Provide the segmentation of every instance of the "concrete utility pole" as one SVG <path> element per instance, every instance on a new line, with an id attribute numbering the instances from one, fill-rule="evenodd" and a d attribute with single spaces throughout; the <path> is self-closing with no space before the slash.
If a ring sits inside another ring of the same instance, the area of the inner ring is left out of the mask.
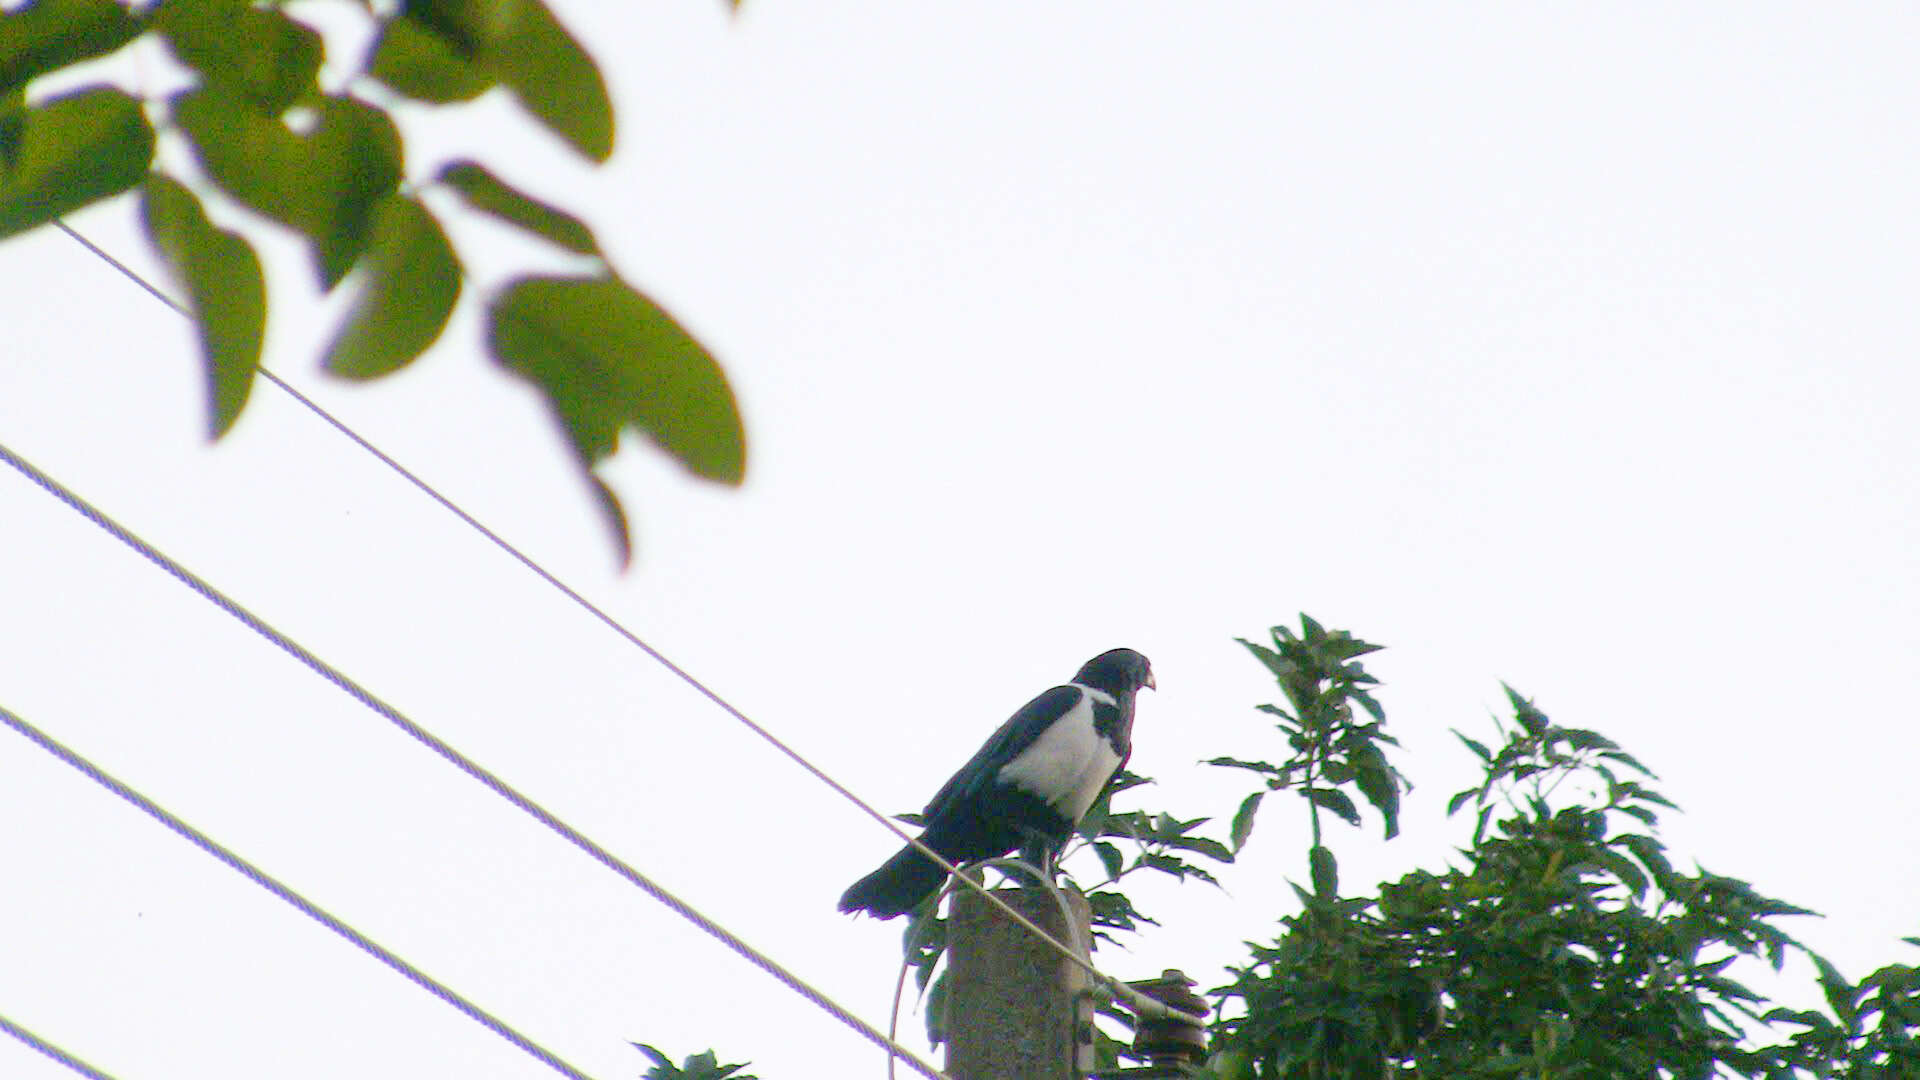
<path id="1" fill-rule="evenodd" d="M 968 889 L 954 893 L 949 928 L 946 1072 L 956 1080 L 1081 1080 L 1093 1069 L 1092 1012 L 1087 974 Z M 1062 943 L 1077 947 L 1084 960 L 1090 933 L 1090 913 L 1085 898 L 1070 890 L 1065 897 L 1074 924 L 1062 925 L 1060 907 L 1044 890 L 1007 888 L 994 894 Z"/>

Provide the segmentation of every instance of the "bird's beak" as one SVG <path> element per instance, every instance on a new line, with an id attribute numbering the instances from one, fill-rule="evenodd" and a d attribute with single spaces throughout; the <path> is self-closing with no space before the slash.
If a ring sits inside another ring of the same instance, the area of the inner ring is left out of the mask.
<path id="1" fill-rule="evenodd" d="M 1153 676 L 1150 672 L 1146 678 L 1144 684 L 1145 687 L 1151 689 L 1157 689 L 1157 687 Z"/>

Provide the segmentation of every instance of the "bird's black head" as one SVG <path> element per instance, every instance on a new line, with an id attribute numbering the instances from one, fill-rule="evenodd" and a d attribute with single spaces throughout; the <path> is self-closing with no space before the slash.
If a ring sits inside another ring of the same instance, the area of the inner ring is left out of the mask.
<path id="1" fill-rule="evenodd" d="M 1117 648 L 1101 654 L 1082 666 L 1073 681 L 1078 684 L 1117 695 L 1133 693 L 1142 687 L 1153 688 L 1155 684 L 1149 661 L 1141 654 L 1128 648 Z"/>

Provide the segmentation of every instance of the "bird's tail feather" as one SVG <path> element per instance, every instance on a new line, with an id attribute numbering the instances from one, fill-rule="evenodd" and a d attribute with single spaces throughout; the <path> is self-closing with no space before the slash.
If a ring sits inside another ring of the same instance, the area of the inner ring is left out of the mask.
<path id="1" fill-rule="evenodd" d="M 911 911 L 936 891 L 946 874 L 939 866 L 912 846 L 907 846 L 890 858 L 881 866 L 849 887 L 839 901 L 839 911 L 851 913 L 864 910 L 881 919 L 890 919 Z"/>

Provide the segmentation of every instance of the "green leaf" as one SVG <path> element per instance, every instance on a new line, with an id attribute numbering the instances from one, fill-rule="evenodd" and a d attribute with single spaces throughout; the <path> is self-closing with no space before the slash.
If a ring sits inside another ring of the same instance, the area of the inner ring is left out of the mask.
<path id="1" fill-rule="evenodd" d="M 526 278 L 513 282 L 494 303 L 489 314 L 489 346 L 496 360 L 542 389 L 582 462 L 587 467 L 616 451 L 622 430 L 632 427 L 647 435 L 696 475 L 732 485 L 742 482 L 745 463 L 745 437 L 735 401 L 723 371 L 706 350 L 660 306 L 616 278 Z"/>
<path id="2" fill-rule="evenodd" d="M 369 245 L 361 268 L 365 278 L 351 315 L 329 349 L 323 365 L 332 373 L 350 378 L 369 378 L 396 371 L 424 352 L 441 333 L 455 305 L 461 288 L 460 263 L 437 221 L 417 200 L 392 194 L 374 212 Z"/>
<path id="3" fill-rule="evenodd" d="M 1385 723 L 1384 709 L 1370 693 L 1363 690 L 1355 689 L 1349 692 L 1349 697 L 1353 700 L 1359 702 L 1362 706 L 1374 719 L 1378 723 Z"/>
<path id="4" fill-rule="evenodd" d="M 1330 810 L 1352 825 L 1358 827 L 1361 823 L 1359 812 L 1349 796 L 1339 790 L 1328 788 L 1310 788 L 1305 793 L 1308 799 L 1314 804 Z"/>
<path id="5" fill-rule="evenodd" d="M 1248 770 L 1267 776 L 1280 776 L 1284 773 L 1280 768 L 1269 763 L 1260 761 L 1247 761 L 1230 757 L 1215 757 L 1202 762 L 1212 766 Z"/>
<path id="6" fill-rule="evenodd" d="M 1332 899 L 1338 895 L 1338 874 L 1337 863 L 1332 852 L 1323 846 L 1315 845 L 1309 851 L 1311 874 L 1315 895 L 1323 899 Z"/>
<path id="7" fill-rule="evenodd" d="M 1398 779 L 1379 747 L 1371 741 L 1356 749 L 1352 756 L 1356 769 L 1354 783 L 1364 796 L 1383 816 L 1385 838 L 1392 839 L 1398 834 L 1398 815 L 1400 804 L 1400 788 Z"/>
<path id="8" fill-rule="evenodd" d="M 1118 848 L 1112 844 L 1104 841 L 1099 841 L 1092 845 L 1104 868 L 1109 880 L 1116 879 L 1121 875 L 1124 864 L 1124 858 Z"/>
<path id="9" fill-rule="evenodd" d="M 207 219 L 198 199 L 179 182 L 160 174 L 150 174 L 143 190 L 142 210 L 148 236 L 176 279 L 185 288 L 200 340 L 207 376 L 211 436 L 217 438 L 229 431 L 246 404 L 259 364 L 266 316 L 265 287 L 260 262 L 248 243 L 236 234 L 215 228 Z"/>
<path id="10" fill-rule="evenodd" d="M 1529 735 L 1537 736 L 1545 732 L 1549 723 L 1548 718 L 1534 706 L 1532 702 L 1521 695 L 1509 685 L 1503 683 L 1502 687 L 1515 711 L 1516 720 Z"/>
<path id="11" fill-rule="evenodd" d="M 154 151 L 154 132 L 137 100 L 117 89 L 93 88 L 51 100 L 15 115 L 10 122 L 7 168 L 0 175 L 0 239 L 34 228 L 101 199 L 126 191 L 144 178 Z"/>
<path id="12" fill-rule="evenodd" d="M 592 59 L 540 0 L 411 0 L 405 6 L 404 15 L 445 39 L 457 54 L 469 58 L 508 86 L 534 116 L 590 159 L 603 162 L 611 153 L 614 132 L 613 111 L 604 82 Z"/>
<path id="13" fill-rule="evenodd" d="M 1264 645 L 1242 638 L 1235 639 L 1254 654 L 1269 671 L 1283 682 L 1294 677 L 1298 674 L 1297 664 Z"/>
<path id="14" fill-rule="evenodd" d="M 490 345 L 499 361 L 544 389 L 584 459 L 592 463 L 615 452 L 621 430 L 632 425 L 647 434 L 698 476 L 737 485 L 744 475 L 745 441 L 733 396 L 722 371 L 706 350 L 656 303 L 617 279 L 526 277 L 511 284 L 491 310 Z"/>
<path id="15" fill-rule="evenodd" d="M 533 198 L 499 180 L 494 174 L 475 162 L 463 160 L 446 165 L 437 179 L 459 192 L 471 207 L 536 234 L 555 244 L 582 254 L 597 254 L 599 249 L 590 228 L 579 219 L 549 204 Z"/>
<path id="16" fill-rule="evenodd" d="M 1221 862 L 1234 862 L 1233 852 L 1214 838 L 1200 836 L 1183 836 L 1169 845 L 1175 849 L 1193 852 Z"/>
<path id="17" fill-rule="evenodd" d="M 41 0 L 0 15 L 0 96 L 25 87 L 30 80 L 81 61 L 113 52 L 138 35 L 140 27 L 121 5 L 111 0 Z"/>
<path id="18" fill-rule="evenodd" d="M 206 81 L 221 85 L 261 107 L 268 114 L 277 115 L 305 96 L 319 94 L 316 79 L 324 54 L 320 35 L 276 10 L 254 7 L 245 0 L 168 0 L 156 10 L 155 24 L 182 63 L 200 73 Z"/>
<path id="19" fill-rule="evenodd" d="M 398 92 L 416 100 L 433 103 L 446 103 L 471 100 L 497 83 L 492 75 L 456 50 L 445 38 L 412 19 L 394 18 L 384 21 L 368 65 L 370 75 Z"/>
<path id="20" fill-rule="evenodd" d="M 389 116 L 380 109 L 346 97 L 327 97 L 315 102 L 316 122 L 310 134 L 299 135 L 257 105 L 222 86 L 209 85 L 179 96 L 174 105 L 175 118 L 189 137 L 209 177 L 240 201 L 304 233 L 313 244 L 323 288 L 334 288 L 364 250 L 370 238 L 374 207 L 397 188 L 402 173 L 401 140 Z"/>
<path id="21" fill-rule="evenodd" d="M 615 493 L 600 477 L 589 471 L 587 477 L 596 502 L 611 534 L 615 539 L 618 564 L 623 567 L 631 565 L 633 554 L 630 522 Z"/>
<path id="22" fill-rule="evenodd" d="M 1482 743 L 1466 736 L 1456 730 L 1453 734 L 1464 744 L 1484 763 L 1489 763 L 1493 760 L 1493 756 L 1489 749 Z"/>
<path id="23" fill-rule="evenodd" d="M 1637 898 L 1645 894 L 1648 884 L 1647 877 L 1638 864 L 1619 852 L 1604 848 L 1592 852 L 1592 859 L 1608 870 Z"/>
<path id="24" fill-rule="evenodd" d="M 1242 849 L 1253 831 L 1256 816 L 1265 793 L 1257 792 L 1245 798 L 1233 817 L 1230 830 L 1231 848 L 1236 852 Z"/>
<path id="25" fill-rule="evenodd" d="M 1857 991 L 1832 964 L 1820 955 L 1808 953 L 1816 967 L 1819 984 L 1829 1006 L 1849 1031 L 1857 1030 L 1858 1015 L 1857 1002 Z"/>

